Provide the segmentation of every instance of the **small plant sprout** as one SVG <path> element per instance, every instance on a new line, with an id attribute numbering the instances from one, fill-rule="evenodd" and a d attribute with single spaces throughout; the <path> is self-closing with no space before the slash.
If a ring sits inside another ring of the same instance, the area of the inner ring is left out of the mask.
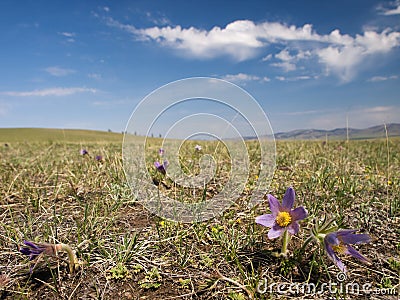
<path id="1" fill-rule="evenodd" d="M 286 191 L 282 201 L 282 206 L 275 197 L 269 194 L 268 195 L 269 204 L 272 214 L 266 214 L 256 217 L 256 223 L 271 228 L 268 233 L 268 238 L 273 239 L 283 235 L 283 241 L 281 255 L 286 256 L 287 254 L 287 247 L 290 240 L 289 233 L 293 235 L 298 233 L 299 229 L 298 221 L 305 219 L 307 216 L 307 212 L 305 208 L 301 206 L 294 209 L 292 209 L 295 199 L 295 193 L 293 188 L 289 187 Z"/>
<path id="2" fill-rule="evenodd" d="M 324 238 L 324 247 L 326 252 L 328 256 L 341 271 L 345 273 L 347 268 L 345 266 L 338 256 L 338 254 L 344 254 L 352 256 L 363 262 L 370 263 L 370 260 L 362 255 L 350 245 L 353 244 L 367 243 L 371 240 L 369 234 L 354 234 L 357 230 L 350 229 L 346 230 L 341 230 L 334 232 L 328 233 Z"/>
<path id="3" fill-rule="evenodd" d="M 162 163 L 164 164 L 160 164 L 157 160 L 154 164 L 156 168 L 160 173 L 164 175 L 166 174 L 166 170 L 168 166 L 168 161 L 166 160 Z"/>
<path id="4" fill-rule="evenodd" d="M 70 246 L 66 244 L 62 244 L 36 243 L 28 241 L 23 242 L 26 247 L 21 247 L 20 250 L 21 253 L 29 256 L 29 260 L 31 261 L 42 255 L 53 256 L 57 256 L 58 252 L 65 251 L 68 255 L 69 261 L 69 265 L 70 273 L 73 273 L 76 268 L 77 268 L 79 264 L 78 260 Z M 32 268 L 31 271 L 32 273 Z"/>

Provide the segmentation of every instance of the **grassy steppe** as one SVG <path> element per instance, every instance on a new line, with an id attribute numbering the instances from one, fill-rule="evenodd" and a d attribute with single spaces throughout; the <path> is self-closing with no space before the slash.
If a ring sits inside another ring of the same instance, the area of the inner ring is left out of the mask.
<path id="1" fill-rule="evenodd" d="M 268 192 L 280 199 L 289 185 L 296 190 L 295 206 L 304 205 L 310 214 L 301 224 L 301 231 L 291 239 L 288 258 L 276 257 L 275 253 L 281 247 L 281 240 L 268 240 L 267 235 L 268 229 L 254 223 L 255 217 L 269 212 L 267 202 L 249 211 L 245 205 L 257 176 L 252 173 L 246 187 L 240 197 L 222 216 L 204 223 L 182 224 L 163 220 L 147 211 L 138 203 L 126 182 L 122 165 L 121 148 L 122 134 L 103 133 L 104 139 L 97 133 L 59 136 L 60 140 L 48 138 L 52 131 L 38 132 L 34 140 L 32 132 L 21 129 L 17 136 L 26 138 L 20 141 L 1 134 L 0 158 L 0 299 L 278 299 L 329 299 L 398 299 L 400 258 L 400 139 L 385 140 L 316 142 L 288 141 L 277 143 L 277 167 Z M 371 264 L 363 264 L 349 257 L 342 257 L 349 270 L 346 283 L 370 284 L 375 289 L 387 289 L 398 294 L 372 295 L 324 291 L 320 294 L 269 292 L 257 292 L 257 287 L 262 280 L 276 284 L 312 283 L 319 287 L 324 283 L 337 282 L 338 271 L 316 242 L 310 242 L 304 251 L 300 251 L 314 222 L 321 221 L 325 217 L 331 218 L 344 228 L 356 228 L 372 236 L 372 243 L 355 247 L 371 260 Z M 75 250 L 83 266 L 73 274 L 69 274 L 66 258 L 42 257 L 31 262 L 18 251 L 24 240 L 53 243 L 66 242 Z M 191 143 L 182 148 L 184 162 L 189 173 L 199 167 Z M 157 176 L 150 163 L 158 158 L 158 143 L 155 139 L 147 145 L 150 174 Z M 257 143 L 249 141 L 247 144 L 251 158 L 257 161 Z M 219 179 L 202 192 L 214 194 L 216 185 L 224 181 Z M 83 156 L 78 153 L 83 146 L 90 154 Z M 207 152 L 210 145 L 204 142 L 202 151 Z M 98 162 L 93 158 L 101 154 L 104 159 Z M 191 195 L 185 191 L 182 195 Z"/>
<path id="2" fill-rule="evenodd" d="M 71 143 L 80 142 L 118 142 L 122 143 L 123 135 L 122 133 L 118 133 L 98 131 L 91 130 L 57 129 L 31 128 L 0 128 L 0 142 L 6 143 L 21 142 L 36 142 L 40 141 L 45 142 L 67 142 Z"/>

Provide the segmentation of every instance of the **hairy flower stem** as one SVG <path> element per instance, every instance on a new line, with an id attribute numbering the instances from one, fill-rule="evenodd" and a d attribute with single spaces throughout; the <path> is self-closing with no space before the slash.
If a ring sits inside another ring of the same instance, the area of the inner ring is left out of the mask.
<path id="1" fill-rule="evenodd" d="M 75 254 L 69 245 L 65 244 L 57 244 L 56 246 L 55 244 L 56 250 L 57 251 L 63 251 L 67 253 L 68 255 L 69 261 L 69 265 L 70 273 L 72 274 L 79 264 L 78 260 Z"/>
<path id="2" fill-rule="evenodd" d="M 287 255 L 288 250 L 287 249 L 288 245 L 290 241 L 290 235 L 286 229 L 283 234 L 283 238 L 281 252 L 281 256 L 282 256 L 286 257 Z"/>

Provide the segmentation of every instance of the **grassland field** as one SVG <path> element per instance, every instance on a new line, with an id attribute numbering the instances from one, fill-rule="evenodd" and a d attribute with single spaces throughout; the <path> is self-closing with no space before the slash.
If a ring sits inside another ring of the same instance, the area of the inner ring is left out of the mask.
<path id="1" fill-rule="evenodd" d="M 281 200 L 288 186 L 292 186 L 296 193 L 295 207 L 302 205 L 308 210 L 308 217 L 300 222 L 300 231 L 290 240 L 287 257 L 276 255 L 280 250 L 282 239 L 267 239 L 268 228 L 255 223 L 255 217 L 270 212 L 267 200 L 255 208 L 247 209 L 246 205 L 256 181 L 259 168 L 260 152 L 256 141 L 245 142 L 253 167 L 246 186 L 238 199 L 234 199 L 234 204 L 219 217 L 200 223 L 178 223 L 162 219 L 148 212 L 136 199 L 125 178 L 121 153 L 123 134 L 74 130 L 26 129 L 0 129 L 0 299 L 302 299 L 399 299 L 400 280 L 400 138 L 348 141 L 276 141 L 276 170 L 267 192 Z M 358 251 L 371 260 L 368 265 L 348 256 L 340 256 L 348 269 L 344 283 L 356 285 L 370 284 L 372 290 L 359 292 L 323 289 L 318 293 L 286 288 L 309 284 L 321 289 L 326 283 L 338 282 L 338 269 L 327 256 L 322 246 L 313 240 L 305 246 L 312 226 L 330 219 L 340 228 L 353 228 L 371 236 L 371 243 L 354 246 Z M 159 159 L 160 139 L 149 139 L 146 148 L 148 169 L 161 193 L 178 194 L 181 201 L 190 200 L 191 195 L 202 195 L 208 199 L 220 191 L 229 175 L 229 153 L 222 146 L 217 153 L 215 144 L 202 141 L 202 152 L 214 154 L 218 163 L 216 177 L 201 191 L 180 189 L 167 178 L 160 177 L 152 163 Z M 71 274 L 68 267 L 68 257 L 63 253 L 56 255 L 41 255 L 31 261 L 19 251 L 25 240 L 48 244 L 64 243 L 70 245 L 79 260 L 79 267 Z M 181 162 L 187 173 L 195 175 L 199 172 L 199 156 L 194 151 L 194 143 L 188 142 L 182 146 Z M 260 283 L 269 282 L 268 288 L 262 291 Z M 80 149 L 87 149 L 88 155 L 80 155 Z M 278 285 L 285 286 L 285 290 L 275 290 Z"/>

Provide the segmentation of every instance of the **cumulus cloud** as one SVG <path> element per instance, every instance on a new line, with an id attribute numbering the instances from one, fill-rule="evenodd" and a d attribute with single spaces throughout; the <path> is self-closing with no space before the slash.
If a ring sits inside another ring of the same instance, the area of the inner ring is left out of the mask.
<path id="1" fill-rule="evenodd" d="M 297 53 L 291 54 L 288 49 L 285 49 L 274 55 L 274 57 L 279 61 L 275 63 L 271 63 L 272 66 L 282 68 L 285 72 L 294 71 L 297 69 L 297 63 L 302 60 L 307 60 L 305 59 L 311 58 L 312 54 L 309 50 L 305 51 L 301 50 L 297 50 Z"/>
<path id="2" fill-rule="evenodd" d="M 189 55 L 198 58 L 213 58 L 219 56 L 228 55 L 239 61 L 252 58 L 264 47 L 270 43 L 282 41 L 311 40 L 320 40 L 319 36 L 313 32 L 311 25 L 307 24 L 302 27 L 290 26 L 278 23 L 271 23 L 267 22 L 258 24 L 248 20 L 240 20 L 230 23 L 224 28 L 216 26 L 209 30 L 199 29 L 194 27 L 184 28 L 180 26 L 150 27 L 152 28 L 138 29 L 131 25 L 125 25 L 109 17 L 106 22 L 110 26 L 116 27 L 131 33 L 139 40 L 154 41 L 162 45 L 183 51 Z"/>
<path id="3" fill-rule="evenodd" d="M 352 38 L 346 35 L 342 36 L 338 31 L 332 33 L 328 36 L 323 38 L 332 43 L 329 46 L 320 48 L 315 51 L 320 63 L 324 65 L 328 74 L 332 72 L 339 76 L 344 81 L 350 81 L 355 75 L 357 71 L 357 67 L 368 58 L 374 55 L 386 53 L 400 45 L 400 32 L 391 32 L 388 29 L 380 33 L 372 31 L 367 31 L 362 35 L 357 34 L 355 38 Z"/>
<path id="4" fill-rule="evenodd" d="M 1 94 L 8 96 L 23 97 L 32 97 L 36 96 L 40 97 L 45 96 L 65 96 L 72 95 L 78 93 L 82 93 L 87 92 L 92 93 L 96 93 L 97 91 L 96 89 L 80 87 L 65 88 L 57 87 L 58 88 L 53 88 L 37 90 L 29 91 L 14 91 L 2 92 Z"/>
<path id="5" fill-rule="evenodd" d="M 76 72 L 75 70 L 62 68 L 55 66 L 51 67 L 49 67 L 45 69 L 46 72 L 53 76 L 60 77 L 72 74 Z"/>
<path id="6" fill-rule="evenodd" d="M 289 25 L 276 22 L 268 22 L 256 23 L 250 20 L 239 20 L 231 22 L 224 27 L 216 26 L 208 30 L 193 27 L 185 28 L 179 26 L 157 26 L 139 29 L 131 25 L 125 25 L 111 18 L 107 18 L 107 24 L 130 33 L 139 41 L 154 42 L 162 46 L 176 50 L 190 57 L 201 59 L 210 59 L 227 55 L 237 61 L 242 61 L 252 59 L 263 54 L 262 61 L 269 61 L 275 59 L 271 64 L 282 69 L 287 72 L 296 70 L 298 62 L 313 58 L 324 68 L 326 74 L 335 74 L 344 81 L 349 81 L 356 75 L 358 66 L 371 56 L 388 52 L 400 45 L 400 33 L 389 29 L 380 32 L 369 30 L 354 36 L 343 34 L 337 29 L 325 35 L 318 34 L 310 23 L 300 26 Z M 270 45 L 285 45 L 286 49 L 274 55 L 266 52 L 271 49 Z"/>

